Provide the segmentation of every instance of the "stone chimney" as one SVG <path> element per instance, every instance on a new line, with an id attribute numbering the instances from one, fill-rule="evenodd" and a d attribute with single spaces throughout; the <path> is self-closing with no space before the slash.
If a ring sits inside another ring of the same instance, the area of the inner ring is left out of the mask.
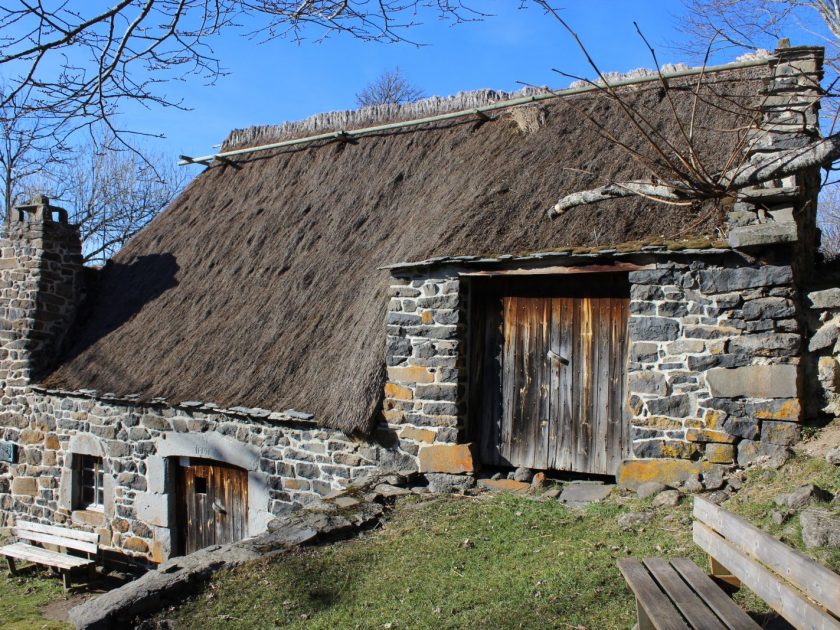
<path id="1" fill-rule="evenodd" d="M 67 211 L 51 205 L 47 196 L 35 195 L 31 203 L 17 206 L 12 211 L 0 234 L 0 388 L 4 394 L 2 404 L 7 407 L 13 405 L 13 397 L 43 376 L 54 363 L 65 336 L 75 319 L 78 306 L 83 296 L 83 271 L 80 238 L 78 228 L 69 224 Z"/>
<path id="2" fill-rule="evenodd" d="M 763 160 L 780 151 L 805 147 L 821 137 L 819 127 L 819 107 L 823 92 L 820 85 L 823 75 L 823 47 L 790 47 L 786 40 L 780 40 L 771 65 L 772 75 L 766 81 L 759 106 L 761 119 L 747 137 L 749 161 Z M 750 251 L 781 243 L 789 243 L 794 249 L 795 266 L 805 273 L 812 267 L 819 244 L 819 232 L 816 225 L 817 198 L 820 181 L 819 168 L 815 167 L 801 173 L 740 191 L 729 218 L 729 244 L 735 248 Z"/>

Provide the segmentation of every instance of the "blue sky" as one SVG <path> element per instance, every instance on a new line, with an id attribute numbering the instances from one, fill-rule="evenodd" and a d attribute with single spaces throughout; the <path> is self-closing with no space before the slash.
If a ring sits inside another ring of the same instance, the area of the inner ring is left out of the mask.
<path id="1" fill-rule="evenodd" d="M 213 152 L 212 145 L 221 142 L 232 128 L 300 119 L 315 113 L 355 107 L 355 94 L 383 71 L 399 66 L 407 78 L 427 95 L 446 95 L 478 88 L 513 90 L 522 87 L 516 81 L 564 88 L 570 81 L 553 72 L 552 68 L 593 76 L 581 53 L 561 25 L 535 8 L 519 10 L 517 0 L 479 0 L 478 5 L 494 15 L 482 21 L 451 26 L 429 17 L 426 23 L 410 32 L 411 37 L 427 45 L 368 43 L 341 36 L 321 42 L 279 40 L 260 45 L 231 32 L 215 41 L 215 53 L 229 73 L 210 87 L 193 82 L 168 84 L 167 95 L 184 99 L 192 111 L 127 109 L 127 120 L 132 128 L 166 134 L 166 139 L 152 144 L 174 158 L 177 154 L 201 155 Z M 568 1 L 561 14 L 579 34 L 604 71 L 623 71 L 653 65 L 649 53 L 634 31 L 634 19 L 656 47 L 661 62 L 686 61 L 685 55 L 666 47 L 679 36 L 675 29 L 683 9 L 678 0 L 647 0 L 640 2 L 593 0 L 590 2 Z"/>

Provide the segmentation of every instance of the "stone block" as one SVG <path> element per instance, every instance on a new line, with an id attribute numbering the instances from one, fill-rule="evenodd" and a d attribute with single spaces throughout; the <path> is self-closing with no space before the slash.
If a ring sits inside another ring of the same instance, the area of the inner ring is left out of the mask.
<path id="1" fill-rule="evenodd" d="M 742 397 L 765 398 L 797 398 L 797 365 L 754 365 L 737 368 L 712 368 L 706 372 L 707 383 L 712 396 L 717 397 L 735 398 Z"/>
<path id="2" fill-rule="evenodd" d="M 830 321 L 819 328 L 814 334 L 809 341 L 808 346 L 809 351 L 814 352 L 830 347 L 834 346 L 840 334 L 840 328 L 835 321 Z"/>
<path id="3" fill-rule="evenodd" d="M 745 408 L 748 413 L 757 419 L 766 420 L 780 420 L 792 422 L 797 422 L 801 419 L 802 409 L 800 399 L 794 398 L 792 399 L 777 399 L 766 401 L 748 403 Z"/>
<path id="4" fill-rule="evenodd" d="M 755 464 L 757 464 L 776 469 L 781 467 L 790 457 L 790 451 L 786 447 L 769 443 L 752 441 L 745 439 L 738 444 L 737 462 L 739 466 L 744 467 Z"/>
<path id="5" fill-rule="evenodd" d="M 646 370 L 648 371 L 633 372 L 628 375 L 628 388 L 630 392 L 646 394 L 654 394 L 660 396 L 666 396 L 668 393 L 668 385 L 664 374 L 658 371 Z"/>
<path id="6" fill-rule="evenodd" d="M 434 373 L 425 367 L 415 366 L 409 366 L 407 367 L 390 367 L 387 369 L 388 379 L 393 382 L 406 383 L 434 383 Z"/>
<path id="7" fill-rule="evenodd" d="M 688 429 L 686 433 L 686 439 L 691 442 L 703 442 L 727 444 L 733 444 L 737 439 L 736 437 L 725 432 L 706 429 Z"/>
<path id="8" fill-rule="evenodd" d="M 761 441 L 767 443 L 785 446 L 790 446 L 799 441 L 801 433 L 801 428 L 798 423 L 778 421 L 763 421 L 761 428 Z"/>
<path id="9" fill-rule="evenodd" d="M 680 440 L 662 439 L 652 439 L 650 440 L 638 441 L 633 443 L 632 448 L 634 456 L 641 458 L 668 458 L 691 459 L 695 458 L 701 451 L 700 446 L 695 443 L 691 443 Z"/>
<path id="10" fill-rule="evenodd" d="M 653 399 L 647 401 L 647 407 L 651 415 L 665 416 L 681 418 L 686 417 L 691 415 L 691 408 L 689 395 L 684 394 L 669 396 Z"/>
<path id="11" fill-rule="evenodd" d="M 677 485 L 696 475 L 700 475 L 712 466 L 708 462 L 677 459 L 649 459 L 647 460 L 624 460 L 620 466 L 617 476 L 617 481 L 620 486 L 635 491 L 644 483 L 653 481 L 668 485 Z"/>
<path id="12" fill-rule="evenodd" d="M 795 308 L 792 301 L 786 298 L 778 297 L 767 297 L 748 301 L 742 306 L 742 315 L 745 320 L 768 319 L 781 319 L 795 317 Z"/>
<path id="13" fill-rule="evenodd" d="M 828 510 L 815 508 L 809 508 L 801 513 L 800 520 L 803 542 L 807 548 L 820 547 L 828 547 L 835 548 L 840 547 L 840 517 Z"/>
<path id="14" fill-rule="evenodd" d="M 417 441 L 417 442 L 430 443 L 434 442 L 437 434 L 437 432 L 432 430 L 412 427 L 403 427 L 399 434 L 401 439 Z"/>
<path id="15" fill-rule="evenodd" d="M 131 536 L 122 539 L 122 548 L 130 552 L 142 554 L 145 554 L 149 552 L 149 548 L 147 542 L 140 538 Z"/>
<path id="16" fill-rule="evenodd" d="M 38 496 L 38 490 L 37 479 L 33 477 L 16 477 L 12 479 L 11 486 L 12 495 L 34 496 Z"/>
<path id="17" fill-rule="evenodd" d="M 766 334 L 750 334 L 738 336 L 731 339 L 729 348 L 730 352 L 743 354 L 749 356 L 793 356 L 797 354 L 800 348 L 801 340 L 800 335 L 792 333 L 770 333 Z"/>
<path id="18" fill-rule="evenodd" d="M 815 309 L 840 309 L 840 288 L 834 287 L 828 289 L 819 291 L 811 292 L 808 296 L 812 306 Z"/>
<path id="19" fill-rule="evenodd" d="M 419 454 L 419 471 L 423 473 L 447 473 L 454 474 L 469 473 L 474 471 L 473 450 L 473 444 L 435 444 L 421 447 Z"/>
<path id="20" fill-rule="evenodd" d="M 629 325 L 630 339 L 636 341 L 672 341 L 676 339 L 679 333 L 680 326 L 678 321 L 674 319 L 658 317 L 641 317 L 635 316 L 630 319 Z"/>
<path id="21" fill-rule="evenodd" d="M 732 444 L 710 443 L 706 445 L 705 455 L 708 461 L 713 464 L 730 464 L 735 460 L 736 454 L 736 447 Z"/>
<path id="22" fill-rule="evenodd" d="M 630 360 L 633 362 L 650 362 L 655 361 L 658 357 L 658 344 L 651 342 L 636 342 L 631 345 L 630 352 Z"/>
<path id="23" fill-rule="evenodd" d="M 725 293 L 747 289 L 768 286 L 790 285 L 793 281 L 792 269 L 788 266 L 780 266 L 764 265 L 759 267 L 723 268 L 700 271 L 698 278 L 700 288 L 703 293 Z"/>
<path id="24" fill-rule="evenodd" d="M 410 388 L 394 383 L 387 383 L 385 386 L 385 396 L 391 398 L 401 400 L 413 400 L 413 392 Z"/>
<path id="25" fill-rule="evenodd" d="M 144 492 L 139 492 L 135 494 L 135 507 L 138 519 L 150 525 L 165 527 L 169 527 L 169 511 L 168 504 L 169 496 L 164 494 L 155 494 Z"/>
<path id="26" fill-rule="evenodd" d="M 783 243 L 792 243 L 798 240 L 797 227 L 795 223 L 781 223 L 770 222 L 766 223 L 739 227 L 734 227 L 730 230 L 728 240 L 730 247 L 737 249 L 745 249 Z"/>

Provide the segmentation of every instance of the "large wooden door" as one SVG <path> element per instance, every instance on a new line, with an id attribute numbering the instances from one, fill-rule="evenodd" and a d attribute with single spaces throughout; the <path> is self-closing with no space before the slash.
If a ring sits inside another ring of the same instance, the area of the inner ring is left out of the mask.
<path id="1" fill-rule="evenodd" d="M 248 476 L 245 470 L 218 462 L 192 458 L 186 466 L 180 466 L 178 500 L 182 553 L 190 553 L 208 546 L 238 541 L 247 536 Z"/>
<path id="2" fill-rule="evenodd" d="M 626 438 L 624 400 L 629 292 L 626 274 L 588 274 L 580 277 L 565 277 L 515 284 L 509 280 L 496 287 L 484 303 L 486 319 L 484 353 L 481 363 L 482 383 L 480 438 L 482 460 L 488 464 L 574 471 L 598 474 L 614 474 L 623 458 Z"/>

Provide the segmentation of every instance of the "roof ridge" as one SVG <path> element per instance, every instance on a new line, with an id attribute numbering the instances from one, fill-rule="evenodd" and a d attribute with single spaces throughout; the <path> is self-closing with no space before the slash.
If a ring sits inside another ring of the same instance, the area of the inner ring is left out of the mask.
<path id="1" fill-rule="evenodd" d="M 554 89 L 546 87 L 526 87 L 515 92 L 487 89 L 460 92 L 451 96 L 434 96 L 404 104 L 387 104 L 364 107 L 356 110 L 341 110 L 319 113 L 300 120 L 270 125 L 256 125 L 231 131 L 220 148 L 221 153 L 245 147 L 256 146 L 333 132 L 349 131 L 377 124 L 407 122 L 432 116 L 460 112 L 532 96 L 549 97 L 569 95 L 596 89 L 604 85 L 601 79 L 595 82 L 575 81 L 568 88 Z M 683 63 L 665 64 L 659 69 L 636 68 L 625 73 L 612 72 L 604 73 L 605 77 L 613 87 L 624 87 L 656 80 L 660 73 L 667 78 L 678 78 L 703 72 L 708 74 L 768 63 L 774 55 L 762 49 L 738 57 L 735 62 L 716 66 L 689 66 Z"/>

